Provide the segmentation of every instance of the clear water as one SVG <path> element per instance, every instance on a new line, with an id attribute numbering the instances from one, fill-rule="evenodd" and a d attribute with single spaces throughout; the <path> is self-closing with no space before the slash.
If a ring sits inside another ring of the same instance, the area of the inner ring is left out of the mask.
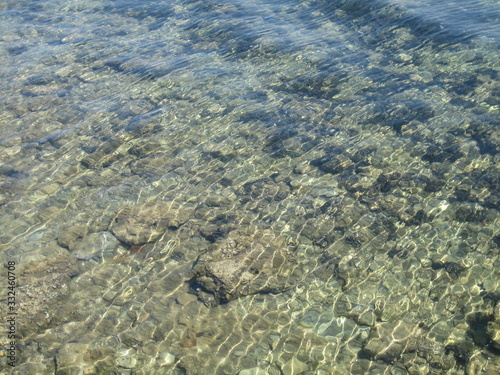
<path id="1" fill-rule="evenodd" d="M 499 5 L 497 1 L 326 1 L 121 1 L 7 1 L 0 3 L 0 82 L 1 88 L 0 149 L 1 261 L 16 263 L 16 366 L 10 366 L 7 349 L 0 358 L 0 369 L 7 374 L 456 374 L 494 374 L 500 371 L 499 188 Z M 279 271 L 279 280 L 269 278 L 269 288 L 219 304 L 193 270 L 197 260 L 222 249 L 231 241 L 259 246 L 262 235 L 274 237 L 297 271 L 297 275 Z M 145 203 L 157 202 L 175 218 L 161 236 L 144 245 L 125 241 L 117 228 L 120 219 L 154 227 L 150 219 L 158 214 Z M 2 294 L 2 316 L 8 317 L 7 293 Z M 3 334 L 2 346 L 9 349 L 10 339 Z"/>

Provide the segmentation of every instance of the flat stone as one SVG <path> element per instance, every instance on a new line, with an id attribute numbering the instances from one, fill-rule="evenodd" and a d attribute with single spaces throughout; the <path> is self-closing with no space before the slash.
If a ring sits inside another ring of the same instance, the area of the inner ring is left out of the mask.
<path id="1" fill-rule="evenodd" d="M 117 366 L 129 369 L 135 368 L 137 365 L 137 360 L 135 357 L 128 355 L 124 355 L 119 357 L 116 359 L 116 364 Z"/>
<path id="2" fill-rule="evenodd" d="M 391 361 L 400 356 L 407 348 L 407 344 L 412 332 L 412 327 L 408 325 L 403 320 L 397 323 L 389 322 L 379 323 L 372 332 L 372 337 L 367 342 L 364 348 L 365 353 L 372 359 L 381 359 L 387 362 Z"/>
<path id="3" fill-rule="evenodd" d="M 351 319 L 343 317 L 338 317 L 340 318 L 335 319 L 326 327 L 321 327 L 325 329 L 318 333 L 324 336 L 329 336 L 338 337 L 343 339 L 353 337 L 357 331 L 357 326 L 355 321 Z"/>
<path id="4" fill-rule="evenodd" d="M 104 231 L 90 234 L 84 237 L 75 247 L 71 254 L 75 256 L 79 260 L 86 260 L 101 258 L 107 254 L 108 255 L 112 254 L 119 245 L 119 241 L 108 231 Z"/>
<path id="5" fill-rule="evenodd" d="M 76 246 L 79 241 L 88 233 L 88 227 L 84 225 L 72 225 L 61 229 L 57 237 L 57 241 L 60 246 L 73 250 Z"/>
<path id="6" fill-rule="evenodd" d="M 376 316 L 374 312 L 372 311 L 364 311 L 358 318 L 358 324 L 361 325 L 373 326 L 375 324 L 376 320 Z"/>
<path id="7" fill-rule="evenodd" d="M 238 375 L 266 375 L 267 373 L 265 370 L 258 367 L 253 367 L 255 368 L 245 369 L 244 369 L 238 372 Z"/>
<path id="8" fill-rule="evenodd" d="M 187 293 L 182 293 L 184 294 L 179 295 L 176 299 L 179 304 L 184 306 L 188 304 L 197 300 L 199 298 L 195 295 Z"/>
<path id="9" fill-rule="evenodd" d="M 41 189 L 39 190 L 48 195 L 52 195 L 53 194 L 60 188 L 60 185 L 56 183 L 52 183 L 44 186 L 40 188 Z"/>
<path id="10" fill-rule="evenodd" d="M 493 345 L 496 349 L 500 350 L 500 304 L 497 304 L 494 310 L 494 319 L 493 321 L 488 323 L 487 332 L 491 340 Z"/>
<path id="11" fill-rule="evenodd" d="M 207 291 L 213 294 L 218 302 L 226 302 L 237 298 L 241 296 L 259 293 L 279 293 L 289 289 L 297 283 L 301 273 L 292 255 L 287 248 L 285 238 L 276 235 L 268 230 L 250 232 L 233 231 L 223 240 L 216 244 L 213 250 L 201 255 L 193 266 L 193 275 L 197 283 Z"/>
<path id="12" fill-rule="evenodd" d="M 59 370 L 61 370 L 61 374 L 84 374 L 86 370 L 88 371 L 91 366 L 84 361 L 84 355 L 88 352 L 89 348 L 89 344 L 77 343 L 67 343 L 59 349 L 56 357 L 56 361 L 58 370 L 57 372 L 59 375 Z"/>
<path id="13" fill-rule="evenodd" d="M 282 366 L 281 370 L 283 374 L 284 375 L 298 375 L 304 372 L 308 371 L 308 365 L 304 363 L 299 360 L 295 357 L 294 357 L 288 361 Z"/>
<path id="14" fill-rule="evenodd" d="M 125 207 L 117 214 L 109 228 L 116 237 L 121 241 L 132 245 L 153 242 L 160 238 L 168 228 L 175 229 L 190 219 L 194 212 L 194 208 L 190 205 L 183 205 L 173 202 L 150 202 L 132 207 Z"/>
<path id="15" fill-rule="evenodd" d="M 174 361 L 176 360 L 174 355 L 168 352 L 164 352 L 166 353 L 161 353 L 159 358 L 160 364 L 160 366 L 169 366 L 176 362 Z"/>
<path id="16" fill-rule="evenodd" d="M 319 320 L 320 312 L 319 312 L 315 310 L 308 310 L 300 320 L 299 323 L 302 326 L 308 328 L 314 327 L 314 326 Z"/>

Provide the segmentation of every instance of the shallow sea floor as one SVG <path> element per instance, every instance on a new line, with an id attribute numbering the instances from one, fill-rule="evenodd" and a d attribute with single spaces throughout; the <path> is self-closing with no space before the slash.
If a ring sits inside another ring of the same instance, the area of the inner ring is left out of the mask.
<path id="1" fill-rule="evenodd" d="M 160 374 L 185 375 L 494 374 L 500 373 L 500 171 L 499 7 L 496 1 L 424 1 L 418 6 L 407 1 L 318 0 L 314 1 L 156 1 L 8 0 L 0 3 L 0 208 L 0 257 L 7 286 L 7 265 L 15 263 L 16 367 L 9 366 L 8 349 L 0 357 L 0 374 Z M 5 291 L 1 300 L 5 328 L 10 305 Z M 3 348 L 10 347 L 7 332 L 1 336 Z"/>

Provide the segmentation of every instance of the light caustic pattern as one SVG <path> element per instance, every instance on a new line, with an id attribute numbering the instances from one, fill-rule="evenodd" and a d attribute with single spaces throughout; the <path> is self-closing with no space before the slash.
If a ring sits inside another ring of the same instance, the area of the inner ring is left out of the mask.
<path id="1" fill-rule="evenodd" d="M 156 374 L 462 374 L 497 373 L 499 368 L 499 220 L 498 43 L 494 25 L 497 8 L 492 2 L 479 2 L 464 25 L 458 2 L 441 3 L 433 15 L 405 2 L 387 1 L 68 1 L 7 2 L 0 9 L 4 24 L 1 55 L 0 184 L 2 262 L 15 261 L 19 278 L 19 363 L 13 369 L 2 356 L 2 371 L 15 374 L 91 373 Z M 447 21 L 439 17 L 447 6 L 454 9 Z"/>

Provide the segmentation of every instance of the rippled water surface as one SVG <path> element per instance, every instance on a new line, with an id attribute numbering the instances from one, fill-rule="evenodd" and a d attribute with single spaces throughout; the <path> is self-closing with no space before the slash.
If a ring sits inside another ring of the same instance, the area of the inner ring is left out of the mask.
<path id="1" fill-rule="evenodd" d="M 497 1 L 317 0 L 239 1 L 7 0 L 0 3 L 0 243 L 5 287 L 9 264 L 15 275 L 15 304 L 5 290 L 1 298 L 4 326 L 1 374 L 169 374 L 182 375 L 495 374 L 500 373 L 500 347 L 499 84 L 500 7 Z M 15 315 L 15 328 L 6 320 Z"/>

